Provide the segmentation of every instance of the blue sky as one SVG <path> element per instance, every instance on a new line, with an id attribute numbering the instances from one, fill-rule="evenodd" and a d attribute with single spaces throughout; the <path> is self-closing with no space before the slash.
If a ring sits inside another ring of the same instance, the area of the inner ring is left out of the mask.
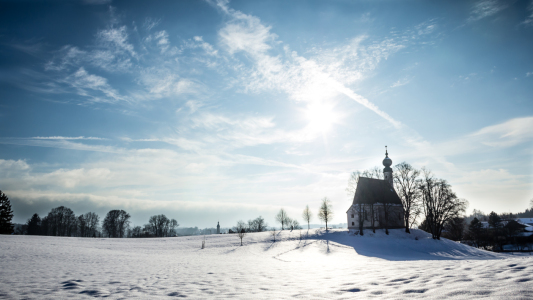
<path id="1" fill-rule="evenodd" d="M 447 179 L 459 197 L 469 200 L 469 210 L 508 212 L 524 211 L 533 195 L 533 1 L 482 1 L 156 1 L 2 1 L 0 10 L 0 187 L 12 200 L 16 222 L 23 222 L 35 212 L 44 215 L 52 208 L 64 204 L 78 214 L 96 210 L 102 217 L 109 209 L 124 209 L 132 214 L 133 224 L 144 225 L 150 215 L 163 213 L 178 220 L 182 226 L 215 226 L 219 219 L 223 227 L 261 215 L 273 226 L 275 213 L 283 206 L 297 220 L 306 204 L 317 211 L 321 197 L 331 198 L 336 215 L 334 222 L 345 222 L 345 212 L 352 200 L 345 192 L 350 172 L 381 166 L 385 144 L 394 163 L 403 161 L 432 170 L 436 177 Z"/>

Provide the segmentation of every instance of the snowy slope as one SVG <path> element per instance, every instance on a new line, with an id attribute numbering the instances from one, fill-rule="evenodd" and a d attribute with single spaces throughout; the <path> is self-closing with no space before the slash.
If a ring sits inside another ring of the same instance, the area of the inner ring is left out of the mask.
<path id="1" fill-rule="evenodd" d="M 269 233 L 256 233 L 246 235 L 242 248 L 236 235 L 206 235 L 206 249 L 200 249 L 203 236 L 154 239 L 92 239 L 30 236 L 0 236 L 0 298 L 11 299 L 31 298 L 40 299 L 109 297 L 113 299 L 139 299 L 185 297 L 195 299 L 216 298 L 265 299 L 303 298 L 308 299 L 384 298 L 389 299 L 422 298 L 479 298 L 524 299 L 533 298 L 533 261 L 530 256 L 516 256 L 490 253 L 447 240 L 435 241 L 426 233 L 415 230 L 410 235 L 398 230 L 392 230 L 389 236 L 378 230 L 375 235 L 368 231 L 363 237 L 351 235 L 345 230 L 334 230 L 327 233 L 322 230 L 303 231 L 298 231 L 279 231 L 274 243 Z"/>

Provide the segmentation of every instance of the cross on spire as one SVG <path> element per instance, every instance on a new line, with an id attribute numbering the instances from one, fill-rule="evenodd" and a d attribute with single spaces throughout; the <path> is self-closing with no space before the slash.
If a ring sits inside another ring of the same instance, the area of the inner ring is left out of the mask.
<path id="1" fill-rule="evenodd" d="M 387 147 L 388 146 L 385 146 L 386 150 L 386 156 L 388 156 Z"/>

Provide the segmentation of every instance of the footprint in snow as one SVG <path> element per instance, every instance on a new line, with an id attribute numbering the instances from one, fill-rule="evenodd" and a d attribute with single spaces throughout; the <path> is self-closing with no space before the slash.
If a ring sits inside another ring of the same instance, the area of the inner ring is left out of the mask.
<path id="1" fill-rule="evenodd" d="M 70 280 L 60 283 L 63 285 L 63 289 L 76 289 L 80 287 L 80 282 L 84 282 L 81 280 Z"/>

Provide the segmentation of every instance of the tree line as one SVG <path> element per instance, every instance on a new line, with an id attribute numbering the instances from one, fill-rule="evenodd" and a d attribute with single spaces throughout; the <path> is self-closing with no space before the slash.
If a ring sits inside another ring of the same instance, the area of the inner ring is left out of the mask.
<path id="1" fill-rule="evenodd" d="M 445 224 L 445 228 L 443 233 L 443 237 L 479 248 L 492 251 L 505 251 L 504 246 L 509 245 L 514 250 L 524 251 L 526 249 L 530 251 L 533 249 L 533 235 L 528 234 L 525 230 L 525 226 L 516 221 L 516 215 L 510 214 L 498 214 L 494 211 L 487 215 L 478 210 L 474 209 L 472 215 L 465 217 L 456 217 Z M 418 227 L 423 230 L 428 230 L 424 222 Z"/>
<path id="2" fill-rule="evenodd" d="M 241 220 L 237 222 L 236 226 L 229 230 L 229 234 L 237 234 L 242 246 L 243 245 L 242 241 L 246 234 L 252 232 L 263 232 L 268 230 L 268 225 L 260 215 L 259 217 L 253 220 L 249 220 L 248 223 Z M 302 229 L 298 221 L 289 217 L 285 209 L 281 208 L 277 215 L 275 217 L 276 221 L 281 225 L 281 230 L 289 229 L 294 230 Z M 318 214 L 319 219 L 326 223 L 326 231 L 327 229 L 327 223 L 332 220 L 333 216 L 331 201 L 326 197 L 322 199 Z M 308 204 L 302 214 L 303 219 L 307 222 L 309 230 L 309 223 L 312 219 L 312 214 Z M 275 228 L 271 228 L 271 234 L 275 240 L 276 230 Z M 203 250 L 205 244 L 201 245 Z"/>
<path id="3" fill-rule="evenodd" d="M 90 212 L 76 216 L 72 210 L 64 206 L 60 206 L 51 210 L 47 215 L 42 218 L 36 213 L 28 220 L 22 229 L 22 234 L 33 235 L 55 236 L 88 237 L 131 238 L 158 237 L 167 237 L 176 236 L 176 229 L 179 225 L 176 220 L 167 218 L 164 214 L 151 216 L 147 224 L 143 226 L 130 226 L 130 214 L 123 210 L 112 210 L 107 213 L 104 219 L 100 223 L 100 217 L 94 212 Z"/>

